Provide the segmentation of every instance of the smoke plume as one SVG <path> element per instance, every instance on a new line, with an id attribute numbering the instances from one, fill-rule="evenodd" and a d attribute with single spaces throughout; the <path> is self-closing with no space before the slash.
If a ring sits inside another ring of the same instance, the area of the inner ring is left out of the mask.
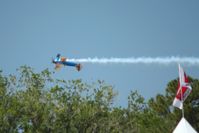
<path id="1" fill-rule="evenodd" d="M 166 65 L 180 63 L 180 64 L 193 65 L 199 65 L 199 58 L 195 57 L 177 57 L 173 56 L 171 57 L 140 57 L 134 58 L 136 57 L 124 58 L 96 58 L 98 57 L 92 58 L 85 58 L 73 59 L 69 59 L 69 61 L 79 62 L 80 63 L 85 63 L 102 64 L 161 64 Z"/>

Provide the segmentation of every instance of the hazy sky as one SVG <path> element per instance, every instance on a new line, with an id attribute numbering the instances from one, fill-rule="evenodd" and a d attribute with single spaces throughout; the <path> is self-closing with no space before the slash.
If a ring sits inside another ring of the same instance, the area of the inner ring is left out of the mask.
<path id="1" fill-rule="evenodd" d="M 4 74 L 11 74 L 16 73 L 16 69 L 23 65 L 27 65 L 33 67 L 36 71 L 40 71 L 46 68 L 53 70 L 54 66 L 51 63 L 51 58 L 59 53 L 70 58 L 105 57 L 164 57 L 169 56 L 192 57 L 199 57 L 199 0 L 169 0 L 165 1 L 161 0 L 0 0 L 0 7 L 0 69 L 3 69 Z M 67 80 L 81 78 L 87 82 L 92 82 L 99 79 L 104 80 L 109 84 L 113 85 L 119 94 L 116 100 L 116 105 L 127 106 L 127 98 L 131 90 L 138 90 L 139 93 L 146 98 L 152 97 L 159 93 L 164 93 L 167 83 L 172 80 L 178 77 L 178 68 L 176 64 L 166 66 L 154 64 L 149 65 L 137 64 L 110 64 L 106 65 L 92 64 L 83 64 L 83 68 L 81 72 L 77 72 L 72 68 L 65 67 L 54 75 L 55 78 L 59 78 Z M 189 66 L 184 64 L 183 66 L 187 74 L 195 78 L 199 78 L 199 66 Z"/>

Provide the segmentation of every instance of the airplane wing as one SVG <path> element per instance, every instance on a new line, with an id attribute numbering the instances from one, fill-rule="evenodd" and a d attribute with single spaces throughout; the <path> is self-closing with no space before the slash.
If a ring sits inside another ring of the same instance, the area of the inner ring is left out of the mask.
<path id="1" fill-rule="evenodd" d="M 63 65 L 58 63 L 55 65 L 55 70 L 60 70 Z"/>
<path id="2" fill-rule="evenodd" d="M 61 57 L 61 61 L 64 62 L 65 62 L 67 58 L 63 57 Z"/>

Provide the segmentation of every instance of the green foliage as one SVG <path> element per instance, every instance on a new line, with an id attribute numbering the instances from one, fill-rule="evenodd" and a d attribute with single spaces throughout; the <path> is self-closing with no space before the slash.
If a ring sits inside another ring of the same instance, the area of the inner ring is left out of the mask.
<path id="1" fill-rule="evenodd" d="M 169 82 L 166 89 L 166 93 L 165 95 L 161 95 L 159 94 L 154 98 L 152 98 L 150 99 L 148 104 L 150 109 L 154 112 L 155 112 L 157 116 L 161 119 L 162 119 L 163 125 L 162 123 L 160 127 L 156 127 L 160 129 L 165 129 L 161 131 L 170 132 L 172 132 L 177 125 L 182 116 L 181 112 L 182 111 L 177 108 L 171 107 L 172 103 L 176 93 L 176 90 L 178 82 L 177 80 L 173 80 Z M 197 79 L 192 79 L 190 76 L 189 78 L 189 82 L 190 80 L 193 89 L 191 93 L 187 98 L 184 103 L 184 105 L 185 117 L 198 132 L 199 129 L 199 106 L 197 105 L 193 106 L 192 102 L 199 99 L 199 80 Z"/>
<path id="2" fill-rule="evenodd" d="M 181 113 L 180 110 L 176 109 L 171 110 L 171 105 L 176 92 L 177 80 L 174 80 L 168 83 L 165 95 L 159 94 L 155 97 L 147 101 L 136 91 L 131 91 L 128 97 L 128 108 L 114 107 L 114 99 L 117 95 L 112 86 L 108 85 L 103 81 L 98 81 L 91 84 L 84 83 L 81 79 L 67 81 L 63 80 L 53 79 L 51 76 L 51 72 L 47 69 L 41 72 L 37 73 L 31 68 L 26 66 L 23 66 L 18 69 L 19 75 L 17 76 L 11 75 L 5 78 L 0 71 L 0 132 L 19 132 L 17 131 L 38 133 L 43 132 L 49 132 L 64 133 L 62 132 L 74 133 L 79 132 L 83 133 L 98 132 L 102 133 L 107 132 L 111 133 L 120 132 L 143 133 L 150 133 L 148 132 L 157 133 L 172 132 L 181 117 Z M 199 106 L 192 101 L 198 101 L 199 81 L 196 79 L 190 79 L 192 83 L 193 91 L 185 102 L 185 118 L 193 125 L 196 130 L 199 130 Z"/>

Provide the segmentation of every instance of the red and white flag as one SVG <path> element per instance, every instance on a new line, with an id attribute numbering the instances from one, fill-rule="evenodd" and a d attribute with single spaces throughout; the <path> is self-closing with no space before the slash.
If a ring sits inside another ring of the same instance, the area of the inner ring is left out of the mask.
<path id="1" fill-rule="evenodd" d="M 173 106 L 178 107 L 180 109 L 184 108 L 183 107 L 183 103 L 187 97 L 190 93 L 192 89 L 191 85 L 190 85 L 187 77 L 185 72 L 184 71 L 179 64 L 179 78 L 177 92 L 175 98 L 173 102 Z"/>

